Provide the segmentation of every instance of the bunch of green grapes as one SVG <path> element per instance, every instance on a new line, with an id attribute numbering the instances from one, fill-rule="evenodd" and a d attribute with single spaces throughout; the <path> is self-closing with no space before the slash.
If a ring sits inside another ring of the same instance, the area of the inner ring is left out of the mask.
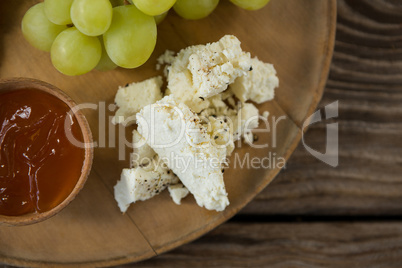
<path id="1" fill-rule="evenodd" d="M 135 68 L 146 62 L 154 50 L 157 36 L 156 20 L 153 16 L 161 15 L 173 6 L 175 0 L 161 1 L 165 4 L 152 7 L 144 5 L 144 12 L 135 5 L 124 5 L 124 0 L 45 0 L 28 9 L 22 20 L 22 32 L 25 38 L 36 48 L 50 52 L 51 60 L 55 68 L 65 75 L 80 75 L 88 72 L 95 68 L 101 70 L 109 70 L 119 66 L 126 68 Z"/>
<path id="2" fill-rule="evenodd" d="M 51 60 L 56 69 L 65 75 L 80 75 L 88 72 L 95 68 L 102 71 L 114 69 L 118 66 L 125 68 L 135 68 L 140 66 L 148 60 L 156 46 L 157 32 L 156 25 L 162 21 L 172 7 L 182 18 L 194 20 L 206 17 L 217 7 L 219 0 L 45 0 L 30 8 L 25 14 L 22 20 L 22 32 L 27 41 L 36 48 L 50 52 Z M 229 0 L 244 9 L 255 10 L 263 7 L 270 0 Z"/>
<path id="3" fill-rule="evenodd" d="M 206 17 L 213 12 L 219 3 L 219 0 L 177 0 L 173 7 L 173 8 L 177 14 L 186 19 L 194 20 L 201 19 Z M 244 9 L 251 10 L 256 10 L 260 9 L 266 5 L 270 0 L 229 0 L 234 4 Z M 142 2 L 147 2 L 147 0 L 142 0 Z"/>

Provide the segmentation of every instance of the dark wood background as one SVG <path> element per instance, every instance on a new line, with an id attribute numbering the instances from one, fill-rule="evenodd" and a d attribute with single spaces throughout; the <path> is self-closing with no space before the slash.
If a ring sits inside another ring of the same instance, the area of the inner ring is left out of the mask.
<path id="1" fill-rule="evenodd" d="M 273 267 L 402 267 L 402 0 L 339 0 L 335 50 L 329 77 L 320 107 L 339 100 L 339 117 L 333 120 L 312 125 L 305 136 L 307 145 L 323 152 L 326 146 L 326 123 L 339 122 L 339 167 L 333 168 L 314 158 L 300 145 L 290 159 L 287 166 L 270 185 L 236 216 L 202 238 L 153 259 L 124 267 L 149 267 L 159 265 L 182 267 L 236 266 Z"/>
<path id="2" fill-rule="evenodd" d="M 340 267 L 402 267 L 402 0 L 338 0 L 338 20 L 334 55 L 329 77 L 320 107 L 339 100 L 339 118 L 312 125 L 305 136 L 307 145 L 324 152 L 326 140 L 326 124 L 337 121 L 339 125 L 339 167 L 333 168 L 314 158 L 300 145 L 292 156 L 286 167 L 269 186 L 235 217 L 198 240 L 152 259 L 136 264 L 129 264 L 121 267 L 147 267 L 160 266 L 183 267 Z"/>

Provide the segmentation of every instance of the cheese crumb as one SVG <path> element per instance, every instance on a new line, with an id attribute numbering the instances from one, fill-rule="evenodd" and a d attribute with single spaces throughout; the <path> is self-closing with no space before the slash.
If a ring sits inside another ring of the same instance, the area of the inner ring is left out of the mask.
<path id="1" fill-rule="evenodd" d="M 244 140 L 249 144 L 253 143 L 253 135 L 251 131 L 253 129 L 257 128 L 259 124 L 259 114 L 258 110 L 253 104 L 249 103 L 244 103 L 240 109 L 238 115 L 235 120 L 234 131 L 234 140 L 239 140 L 243 135 Z"/>
<path id="2" fill-rule="evenodd" d="M 234 107 L 232 108 L 226 105 L 217 107 L 212 104 L 208 108 L 203 110 L 200 114 L 200 116 L 208 118 L 213 117 L 218 119 L 222 118 L 227 125 L 228 125 L 230 129 L 230 133 L 233 137 L 233 141 L 237 141 L 243 137 L 246 142 L 250 144 L 253 143 L 253 139 L 252 130 L 258 127 L 259 123 L 259 113 L 257 107 L 251 103 L 239 103 L 239 105 L 234 103 Z M 230 155 L 231 151 L 234 151 L 231 149 L 231 145 L 230 143 L 227 149 L 229 153 L 226 155 Z M 224 129 L 226 125 L 222 125 L 221 128 Z M 232 97 L 229 97 L 228 100 L 233 99 Z"/>
<path id="3" fill-rule="evenodd" d="M 239 39 L 231 35 L 226 35 L 217 42 L 204 45 L 191 46 L 180 51 L 177 55 L 168 69 L 168 76 L 167 76 L 169 92 L 173 94 L 178 101 L 185 104 L 197 114 L 209 106 L 209 98 L 214 96 L 226 90 L 230 83 L 234 82 L 236 78 L 248 73 L 251 66 L 250 54 L 241 50 Z"/>
<path id="4" fill-rule="evenodd" d="M 262 117 L 266 119 L 267 120 L 268 120 L 269 114 L 269 112 L 268 111 L 264 111 L 262 114 Z"/>
<path id="5" fill-rule="evenodd" d="M 154 103 L 162 98 L 161 87 L 163 83 L 161 76 L 157 76 L 138 83 L 132 83 L 124 87 L 119 87 L 118 91 L 115 97 L 115 103 L 119 108 L 116 112 L 114 118 L 112 119 L 112 123 L 116 124 L 125 122 L 124 123 L 128 125 L 135 123 L 135 114 L 139 112 L 142 108 L 149 104 Z"/>
<path id="6" fill-rule="evenodd" d="M 222 116 L 218 117 L 210 116 L 209 115 L 207 124 L 208 130 L 210 136 L 213 144 L 217 149 L 218 153 L 218 157 L 222 164 L 226 164 L 226 157 L 231 155 L 234 149 L 234 142 L 232 133 L 229 124 L 228 120 Z"/>
<path id="7" fill-rule="evenodd" d="M 241 76 L 236 79 L 234 83 L 229 86 L 237 98 L 244 102 L 248 100 L 251 100 L 259 104 L 265 102 L 274 98 L 274 89 L 279 86 L 279 80 L 276 75 L 276 71 L 273 65 L 268 63 L 264 63 L 257 58 L 251 58 L 252 69 L 248 75 Z"/>
<path id="8" fill-rule="evenodd" d="M 250 53 L 243 51 L 240 46 L 240 42 L 234 35 L 226 35 L 217 42 L 208 44 L 197 50 L 189 57 L 189 63 L 187 68 L 191 71 L 193 80 L 193 86 L 197 88 L 199 96 L 206 98 L 211 97 L 226 90 L 229 84 L 233 83 L 236 78 L 245 75 L 249 71 L 251 66 Z"/>
<path id="9" fill-rule="evenodd" d="M 156 70 L 160 70 L 163 65 L 171 65 L 172 63 L 175 59 L 175 52 L 174 52 L 170 50 L 166 50 L 162 55 L 157 58 Z M 166 78 L 168 75 L 167 66 L 165 66 L 164 70 L 164 74 Z"/>
<path id="10" fill-rule="evenodd" d="M 114 187 L 114 195 L 120 209 L 124 213 L 126 212 L 130 204 L 140 200 L 143 201 L 153 197 L 161 192 L 171 184 L 175 184 L 178 183 L 178 178 L 163 164 L 162 164 L 157 157 L 151 164 L 146 167 L 139 167 L 128 169 L 122 169 L 121 178 Z"/>
<path id="11" fill-rule="evenodd" d="M 189 192 L 188 190 L 183 184 L 179 183 L 174 185 L 169 185 L 168 190 L 172 199 L 173 200 L 175 204 L 180 205 L 181 203 L 181 199 L 185 198 L 188 194 Z"/>

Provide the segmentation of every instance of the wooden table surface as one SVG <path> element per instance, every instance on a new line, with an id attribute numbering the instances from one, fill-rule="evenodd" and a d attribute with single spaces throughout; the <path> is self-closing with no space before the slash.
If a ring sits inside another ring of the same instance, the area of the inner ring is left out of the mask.
<path id="1" fill-rule="evenodd" d="M 312 148 L 325 152 L 326 124 L 335 122 L 339 123 L 339 166 L 334 168 L 316 159 L 300 144 L 290 159 L 286 167 L 268 187 L 264 190 L 235 217 L 198 240 L 152 259 L 136 264 L 129 264 L 121 267 L 150 267 L 157 266 L 192 267 L 245 267 L 402 267 L 402 0 L 338 0 L 338 21 L 334 56 L 329 77 L 320 107 L 339 100 L 339 117 L 312 125 L 305 135 L 305 141 Z"/>

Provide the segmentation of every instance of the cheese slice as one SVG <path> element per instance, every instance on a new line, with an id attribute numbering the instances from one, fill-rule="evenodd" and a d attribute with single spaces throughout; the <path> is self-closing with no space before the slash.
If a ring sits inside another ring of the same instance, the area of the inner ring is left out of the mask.
<path id="1" fill-rule="evenodd" d="M 276 71 L 273 65 L 268 63 L 265 63 L 256 58 L 251 59 L 252 69 L 247 75 L 237 78 L 234 83 L 230 85 L 230 88 L 236 96 L 239 99 L 243 102 L 251 100 L 259 104 L 274 99 L 274 91 L 279 85 L 279 80 L 276 75 Z"/>
<path id="2" fill-rule="evenodd" d="M 145 138 L 148 144 L 177 176 L 180 180 L 193 195 L 198 205 L 206 208 L 210 210 L 222 211 L 229 203 L 223 179 L 223 173 L 218 150 L 213 144 L 205 126 L 202 125 L 199 117 L 190 110 L 187 106 L 182 103 L 178 104 L 171 95 L 169 95 L 152 105 L 145 106 L 137 115 L 138 132 Z"/>
<path id="3" fill-rule="evenodd" d="M 121 178 L 114 187 L 114 196 L 122 213 L 126 212 L 131 203 L 135 203 L 137 201 L 143 201 L 151 198 L 161 192 L 171 184 L 177 184 L 179 180 L 166 166 L 166 165 L 157 158 L 147 166 L 143 167 L 138 166 L 130 169 L 122 169 Z"/>
<path id="4" fill-rule="evenodd" d="M 115 104 L 119 107 L 115 114 L 114 118 L 112 119 L 112 123 L 116 124 L 120 123 L 124 123 L 128 125 L 135 123 L 135 114 L 141 110 L 146 105 L 154 103 L 162 98 L 161 87 L 163 83 L 161 76 L 157 76 L 140 82 L 128 84 L 127 86 L 123 87 L 119 87 L 115 97 Z"/>
<path id="5" fill-rule="evenodd" d="M 233 83 L 237 77 L 240 77 L 248 73 L 251 67 L 251 62 L 250 53 L 242 51 L 239 40 L 234 35 L 226 35 L 217 42 L 204 45 L 191 46 L 181 50 L 174 59 L 170 59 L 171 64 L 168 68 L 168 74 L 167 78 L 168 82 L 168 92 L 174 95 L 177 101 L 185 104 L 196 113 L 198 113 L 209 106 L 209 98 L 213 97 L 227 89 L 230 83 Z"/>

